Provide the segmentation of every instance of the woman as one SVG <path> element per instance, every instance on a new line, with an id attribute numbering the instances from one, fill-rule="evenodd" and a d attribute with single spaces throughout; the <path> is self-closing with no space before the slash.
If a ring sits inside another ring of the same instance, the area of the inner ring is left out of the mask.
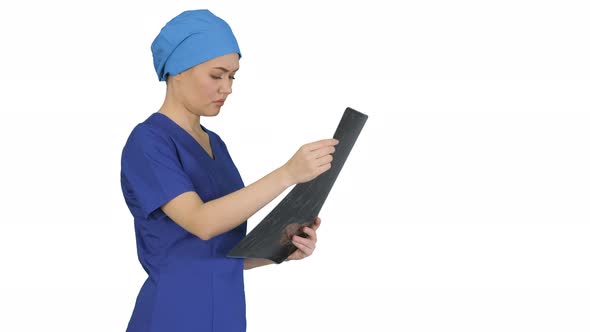
<path id="1" fill-rule="evenodd" d="M 125 200 L 134 218 L 139 260 L 148 276 L 139 293 L 127 331 L 157 332 L 210 331 L 245 331 L 246 327 L 243 270 L 270 264 L 268 260 L 227 258 L 226 254 L 245 236 L 247 219 L 292 185 L 311 180 L 330 168 L 336 140 L 327 139 L 303 145 L 287 163 L 255 182 L 245 187 L 222 139 L 216 133 L 200 125 L 200 116 L 216 116 L 232 91 L 232 81 L 239 68 L 240 50 L 228 23 L 206 10 L 184 11 L 165 25 L 152 44 L 154 64 L 159 79 L 167 84 L 166 96 L 161 109 L 136 126 L 131 133 L 122 151 L 121 183 Z M 305 236 L 294 236 L 290 239 L 298 249 L 287 260 L 298 260 L 313 254 L 317 239 L 316 232 L 321 220 L 317 217 L 312 226 L 304 228 Z"/>

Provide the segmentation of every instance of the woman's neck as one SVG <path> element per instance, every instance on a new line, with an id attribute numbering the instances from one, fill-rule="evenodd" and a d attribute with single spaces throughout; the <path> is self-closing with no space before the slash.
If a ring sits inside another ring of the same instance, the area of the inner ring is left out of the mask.
<path id="1" fill-rule="evenodd" d="M 206 135 L 200 124 L 200 116 L 189 111 L 187 108 L 180 104 L 172 102 L 167 98 L 162 106 L 158 112 L 167 116 L 181 127 L 190 133 L 201 137 Z"/>

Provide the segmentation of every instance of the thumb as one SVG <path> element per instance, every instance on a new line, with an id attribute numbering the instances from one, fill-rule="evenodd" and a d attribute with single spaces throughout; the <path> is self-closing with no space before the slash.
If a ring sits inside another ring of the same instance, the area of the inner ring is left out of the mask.
<path id="1" fill-rule="evenodd" d="M 317 218 L 315 219 L 313 225 L 312 223 L 312 227 L 311 227 L 314 231 L 318 229 L 321 223 L 321 219 L 319 217 L 315 217 Z"/>

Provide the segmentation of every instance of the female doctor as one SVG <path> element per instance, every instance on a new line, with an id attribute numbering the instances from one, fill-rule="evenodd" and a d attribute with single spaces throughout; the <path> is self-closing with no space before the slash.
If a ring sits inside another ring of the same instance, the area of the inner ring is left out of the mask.
<path id="1" fill-rule="evenodd" d="M 154 66 L 160 81 L 166 81 L 167 87 L 165 99 L 161 108 L 132 130 L 122 151 L 121 168 L 121 184 L 124 198 L 134 219 L 138 258 L 148 276 L 139 293 L 127 328 L 128 332 L 246 331 L 246 321 L 243 270 L 271 264 L 269 260 L 227 258 L 226 254 L 246 235 L 246 220 L 292 185 L 312 180 L 330 168 L 337 140 L 325 139 L 303 145 L 285 164 L 252 184 L 245 186 L 224 142 L 218 134 L 200 124 L 201 116 L 216 116 L 232 91 L 232 82 L 239 67 L 240 49 L 229 25 L 208 10 L 193 10 L 181 13 L 166 24 L 152 43 Z M 311 227 L 304 228 L 307 237 L 293 236 L 291 240 L 298 249 L 287 260 L 298 260 L 310 256 L 314 251 L 320 219 L 316 218 Z"/>

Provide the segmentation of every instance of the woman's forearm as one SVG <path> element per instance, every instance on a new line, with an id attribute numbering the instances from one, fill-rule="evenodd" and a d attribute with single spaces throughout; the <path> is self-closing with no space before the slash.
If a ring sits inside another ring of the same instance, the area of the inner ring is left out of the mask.
<path id="1" fill-rule="evenodd" d="M 236 227 L 241 224 L 250 217 L 292 185 L 291 181 L 286 173 L 281 167 L 272 172 L 255 182 L 245 187 L 230 194 L 208 202 L 200 206 L 194 216 L 193 223 L 194 227 L 200 229 L 201 237 L 208 239 L 228 231 Z"/>
<path id="2" fill-rule="evenodd" d="M 206 240 L 231 230 L 241 224 L 293 184 L 309 181 L 331 168 L 332 154 L 335 150 L 334 146 L 338 141 L 334 139 L 326 139 L 303 145 L 287 163 L 250 185 L 222 197 L 204 203 L 198 195 L 193 191 L 186 192 L 176 197 L 162 206 L 164 213 L 186 230 L 202 239 Z"/>

